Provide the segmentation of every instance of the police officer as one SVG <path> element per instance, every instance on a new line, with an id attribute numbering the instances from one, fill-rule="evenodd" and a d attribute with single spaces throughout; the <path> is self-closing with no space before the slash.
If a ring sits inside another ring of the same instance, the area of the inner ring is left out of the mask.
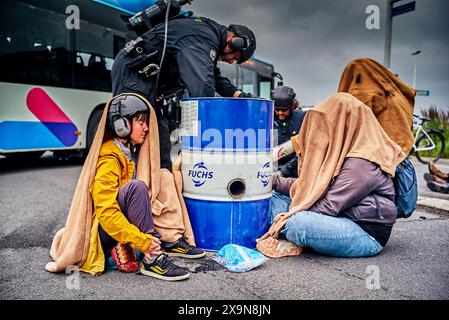
<path id="1" fill-rule="evenodd" d="M 161 157 L 161 167 L 171 170 L 170 152 L 171 148 L 168 123 L 162 111 L 162 102 L 175 92 L 185 88 L 190 97 L 214 97 L 216 92 L 222 96 L 229 97 L 247 97 L 252 96 L 241 91 L 226 78 L 222 76 L 217 65 L 218 61 L 243 63 L 252 56 L 256 48 L 256 40 L 252 31 L 244 25 L 232 25 L 228 27 L 221 25 L 210 19 L 201 17 L 179 17 L 157 26 L 140 37 L 126 45 L 119 53 L 114 62 L 112 70 L 112 86 L 114 95 L 129 92 L 137 93 L 147 98 L 156 111 L 159 129 Z"/>
<path id="2" fill-rule="evenodd" d="M 303 111 L 298 109 L 299 103 L 296 98 L 296 94 L 293 89 L 287 86 L 279 86 L 272 91 L 272 98 L 274 101 L 275 108 L 274 127 L 277 131 L 278 135 L 278 145 L 279 145 L 287 141 L 293 136 L 298 134 L 306 113 Z M 297 157 L 294 153 L 283 158 L 278 161 L 278 167 L 284 177 L 297 177 Z"/>

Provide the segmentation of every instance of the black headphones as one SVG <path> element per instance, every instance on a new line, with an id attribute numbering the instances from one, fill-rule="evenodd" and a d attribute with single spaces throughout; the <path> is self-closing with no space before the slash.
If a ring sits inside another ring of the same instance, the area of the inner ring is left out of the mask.
<path id="1" fill-rule="evenodd" d="M 131 125 L 128 119 L 125 117 L 121 115 L 121 100 L 124 100 L 122 99 L 118 99 L 118 100 L 113 102 L 110 107 L 111 118 L 111 122 L 112 128 L 115 132 L 118 137 L 123 138 L 127 137 L 131 132 Z"/>
<path id="2" fill-rule="evenodd" d="M 243 50 L 248 48 L 250 44 L 248 37 L 244 36 L 238 36 L 233 38 L 232 38 L 229 43 L 229 47 L 234 50 L 237 51 Z"/>

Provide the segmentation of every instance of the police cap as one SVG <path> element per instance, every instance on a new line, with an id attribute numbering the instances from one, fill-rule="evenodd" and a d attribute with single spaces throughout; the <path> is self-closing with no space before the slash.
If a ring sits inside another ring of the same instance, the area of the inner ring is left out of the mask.
<path id="1" fill-rule="evenodd" d="M 293 89 L 287 86 L 279 86 L 272 91 L 272 99 L 274 100 L 275 108 L 276 109 L 281 110 L 285 110 L 291 107 L 295 100 L 296 95 Z"/>

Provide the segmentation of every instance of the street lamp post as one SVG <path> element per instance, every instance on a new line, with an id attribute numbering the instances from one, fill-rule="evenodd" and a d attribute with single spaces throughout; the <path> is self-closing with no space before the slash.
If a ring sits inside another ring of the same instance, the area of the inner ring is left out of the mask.
<path id="1" fill-rule="evenodd" d="M 393 17 L 399 15 L 415 10 L 416 2 L 417 1 L 413 1 L 399 6 L 393 7 L 393 4 L 403 0 L 386 0 L 386 29 L 385 38 L 384 61 L 384 65 L 388 68 L 390 68 L 391 60 L 391 53 L 392 31 L 392 27 Z"/>
<path id="2" fill-rule="evenodd" d="M 386 9 L 387 13 L 386 22 L 385 46 L 384 55 L 384 65 L 388 68 L 390 68 L 391 56 L 391 46 L 392 32 L 393 4 L 401 0 L 387 0 L 387 5 Z"/>
<path id="3" fill-rule="evenodd" d="M 419 50 L 414 52 L 411 55 L 415 57 L 414 60 L 413 77 L 413 82 L 412 86 L 415 90 L 416 88 L 416 83 L 417 67 L 416 56 L 422 52 Z"/>

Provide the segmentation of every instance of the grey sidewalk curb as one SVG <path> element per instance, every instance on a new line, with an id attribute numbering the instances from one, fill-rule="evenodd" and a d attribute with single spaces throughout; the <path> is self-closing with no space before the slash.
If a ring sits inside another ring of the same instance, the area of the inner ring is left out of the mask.
<path id="1" fill-rule="evenodd" d="M 440 165 L 449 166 L 449 159 L 442 159 L 438 160 L 435 164 L 436 166 Z M 413 161 L 411 162 L 415 164 L 421 163 L 417 160 L 416 156 L 412 155 L 408 157 Z"/>
<path id="2" fill-rule="evenodd" d="M 418 199 L 417 205 L 419 208 L 428 209 L 432 210 L 437 211 L 440 213 L 444 213 L 449 214 L 449 200 L 439 199 L 438 198 L 424 197 L 419 196 Z"/>

